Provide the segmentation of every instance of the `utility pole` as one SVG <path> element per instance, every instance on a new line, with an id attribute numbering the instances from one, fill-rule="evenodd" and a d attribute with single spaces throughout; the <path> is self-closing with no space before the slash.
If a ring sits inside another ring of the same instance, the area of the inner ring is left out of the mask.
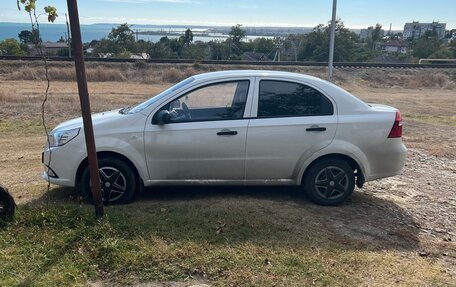
<path id="1" fill-rule="evenodd" d="M 330 42 L 329 51 L 328 72 L 328 81 L 332 81 L 333 71 L 334 48 L 335 42 L 335 34 L 336 18 L 337 0 L 333 0 L 332 18 L 331 25 Z"/>
<path id="2" fill-rule="evenodd" d="M 77 79 L 79 94 L 84 129 L 90 175 L 92 193 L 95 206 L 95 213 L 97 218 L 103 217 L 104 213 L 98 165 L 94 135 L 91 114 L 89 96 L 83 54 L 83 50 L 80 27 L 77 3 L 77 0 L 67 0 L 68 11 L 69 15 L 71 30 L 73 49 L 74 47 L 74 57 Z"/>
<path id="3" fill-rule="evenodd" d="M 281 47 L 281 41 L 280 37 L 276 37 L 275 36 L 274 41 L 276 45 L 276 51 L 273 61 L 276 61 L 276 58 L 279 63 L 281 61 L 280 57 L 281 57 L 280 53 Z"/>
<path id="4" fill-rule="evenodd" d="M 297 47 L 295 42 L 293 40 L 292 44 L 293 42 L 294 54 L 295 62 L 297 62 Z"/>
<path id="5" fill-rule="evenodd" d="M 67 30 L 68 39 L 67 43 L 68 45 L 68 53 L 70 59 L 72 57 L 71 52 L 71 38 L 69 24 L 66 12 L 65 14 Z"/>

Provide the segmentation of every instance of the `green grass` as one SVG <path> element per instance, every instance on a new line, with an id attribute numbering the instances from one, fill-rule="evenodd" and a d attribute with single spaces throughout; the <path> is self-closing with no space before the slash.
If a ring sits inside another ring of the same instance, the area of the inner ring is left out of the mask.
<path id="1" fill-rule="evenodd" d="M 404 117 L 407 119 L 411 119 L 431 124 L 447 125 L 452 126 L 456 126 L 456 116 L 447 116 L 427 115 L 412 115 L 406 114 Z"/>
<path id="2" fill-rule="evenodd" d="M 213 286 L 304 286 L 314 284 L 318 286 L 352 286 L 369 282 L 385 284 L 399 282 L 408 285 L 427 283 L 433 285 L 449 285 L 448 281 L 436 266 L 418 257 L 408 261 L 397 250 L 381 250 L 374 242 L 370 245 L 339 238 L 333 231 L 312 218 L 318 208 L 308 204 L 304 208 L 298 204 L 265 199 L 239 198 L 229 199 L 216 198 L 161 200 L 138 202 L 124 206 L 114 206 L 106 208 L 106 217 L 101 220 L 94 219 L 93 207 L 70 202 L 66 203 L 31 204 L 19 207 L 15 222 L 0 226 L 0 286 L 83 286 L 88 282 L 104 282 L 109 285 L 125 285 L 142 282 L 181 282 L 190 276 L 202 278 Z M 311 212 L 305 210 L 310 206 Z"/>
<path id="3" fill-rule="evenodd" d="M 11 135 L 17 135 L 19 130 L 21 134 L 44 134 L 43 126 L 41 122 L 37 120 L 0 120 L 0 133 L 6 135 L 6 134 Z M 50 132 L 50 127 L 48 127 L 48 128 Z"/>
<path id="4" fill-rule="evenodd" d="M 288 277 L 286 282 L 298 284 L 302 277 L 317 278 L 322 282 L 330 283 L 340 274 L 328 274 L 313 256 L 300 256 L 290 250 L 286 251 L 286 243 L 280 243 L 285 237 L 286 229 L 282 227 L 259 220 L 251 222 L 241 218 L 231 220 L 229 230 L 217 234 L 216 229 L 220 222 L 217 218 L 226 218 L 227 214 L 214 213 L 210 211 L 205 212 L 198 208 L 187 207 L 168 211 L 150 210 L 140 217 L 128 210 L 121 211 L 115 207 L 109 209 L 106 218 L 100 222 L 93 219 L 92 208 L 65 207 L 49 209 L 21 208 L 17 222 L 6 227 L 1 233 L 0 245 L 2 250 L 0 285 L 84 285 L 86 281 L 103 279 L 121 284 L 128 284 L 140 277 L 140 281 L 159 281 L 182 280 L 189 275 L 194 274 L 207 276 L 222 284 L 230 281 L 254 285 L 271 282 L 276 277 Z M 271 274 L 263 278 L 252 277 L 253 274 L 266 271 Z M 272 263 L 271 267 L 263 262 L 267 257 Z M 274 248 L 269 246 L 280 244 Z"/>

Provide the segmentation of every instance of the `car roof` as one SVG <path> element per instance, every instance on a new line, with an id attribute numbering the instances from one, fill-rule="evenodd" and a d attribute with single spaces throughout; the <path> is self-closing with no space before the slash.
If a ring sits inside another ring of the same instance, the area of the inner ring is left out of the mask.
<path id="1" fill-rule="evenodd" d="M 327 82 L 317 77 L 297 73 L 280 71 L 262 70 L 228 70 L 226 71 L 222 71 L 212 72 L 200 74 L 193 76 L 194 79 L 200 81 L 221 79 L 231 77 L 270 77 L 291 78 L 312 81 L 316 81 Z"/>
<path id="2" fill-rule="evenodd" d="M 321 90 L 323 90 L 326 95 L 334 99 L 337 103 L 338 111 L 340 115 L 352 110 L 364 110 L 368 109 L 368 105 L 345 90 L 338 86 L 330 82 L 313 76 L 290 72 L 263 70 L 228 70 L 226 71 L 219 71 L 200 74 L 193 76 L 195 82 L 203 83 L 209 81 L 214 81 L 233 78 L 253 77 L 257 77 L 288 80 L 300 81 L 309 84 L 313 84 Z"/>

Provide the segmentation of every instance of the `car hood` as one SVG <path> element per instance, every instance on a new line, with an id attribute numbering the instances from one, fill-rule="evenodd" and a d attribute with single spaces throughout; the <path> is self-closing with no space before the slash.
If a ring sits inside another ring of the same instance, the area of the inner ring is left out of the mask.
<path id="1" fill-rule="evenodd" d="M 121 109 L 116 109 L 118 110 L 114 110 L 95 114 L 92 115 L 92 122 L 94 127 L 102 123 L 120 118 L 126 117 L 128 115 L 120 114 L 119 111 Z M 79 117 L 62 123 L 55 127 L 53 131 L 60 130 L 68 130 L 78 128 L 82 128 L 83 126 L 83 122 L 82 117 Z"/>

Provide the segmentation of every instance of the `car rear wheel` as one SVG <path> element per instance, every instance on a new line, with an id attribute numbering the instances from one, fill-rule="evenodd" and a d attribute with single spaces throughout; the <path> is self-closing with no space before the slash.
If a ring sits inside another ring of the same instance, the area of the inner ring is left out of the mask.
<path id="1" fill-rule="evenodd" d="M 348 163 L 340 159 L 324 159 L 311 166 L 304 179 L 305 190 L 312 201 L 318 204 L 325 205 L 338 205 L 344 202 L 348 198 L 350 197 L 353 192 L 355 185 L 355 178 L 353 170 Z"/>
<path id="2" fill-rule="evenodd" d="M 98 160 L 101 189 L 103 201 L 106 204 L 120 204 L 129 202 L 134 196 L 137 184 L 136 178 L 135 174 L 130 166 L 121 160 L 116 158 L 102 158 Z M 82 175 L 82 189 L 84 193 L 88 198 L 92 199 L 91 183 L 90 178 L 90 173 L 87 166 Z"/>

